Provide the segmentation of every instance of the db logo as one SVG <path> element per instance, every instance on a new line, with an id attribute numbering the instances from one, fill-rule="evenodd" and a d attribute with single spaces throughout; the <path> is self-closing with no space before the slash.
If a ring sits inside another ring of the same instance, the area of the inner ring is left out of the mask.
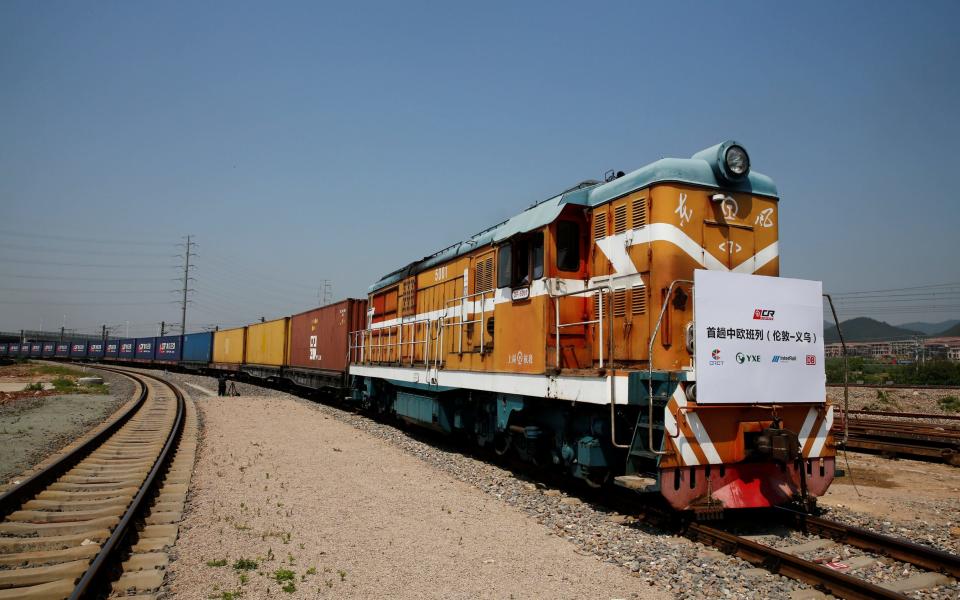
<path id="1" fill-rule="evenodd" d="M 775 310 L 755 308 L 753 319 L 756 320 L 774 320 Z"/>
<path id="2" fill-rule="evenodd" d="M 805 361 L 806 365 L 816 365 L 816 356 L 814 355 L 806 355 Z"/>

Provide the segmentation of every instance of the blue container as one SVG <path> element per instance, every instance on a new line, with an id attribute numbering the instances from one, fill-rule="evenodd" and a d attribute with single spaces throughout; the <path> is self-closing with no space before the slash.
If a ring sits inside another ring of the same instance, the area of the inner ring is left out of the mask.
<path id="1" fill-rule="evenodd" d="M 136 338 L 136 344 L 135 359 L 151 361 L 155 359 L 156 348 L 157 344 L 156 342 L 157 338 L 153 337 L 149 337 L 147 338 Z"/>
<path id="2" fill-rule="evenodd" d="M 87 343 L 82 341 L 75 341 L 70 343 L 70 358 L 87 358 Z"/>
<path id="3" fill-rule="evenodd" d="M 30 354 L 31 345 L 28 343 L 22 343 L 20 346 L 19 356 L 24 357 L 28 357 Z"/>
<path id="4" fill-rule="evenodd" d="M 11 357 L 19 357 L 20 353 L 20 343 L 10 343 L 8 346 L 8 355 Z"/>
<path id="5" fill-rule="evenodd" d="M 102 359 L 104 355 L 105 350 L 105 346 L 104 342 L 100 341 L 90 342 L 87 344 L 88 350 L 87 357 L 91 359 Z"/>
<path id="6" fill-rule="evenodd" d="M 0 357 L 6 357 L 8 352 L 8 343 L 0 343 Z"/>
<path id="7" fill-rule="evenodd" d="M 55 357 L 65 358 L 69 356 L 70 348 L 70 343 L 57 343 L 55 350 Z"/>
<path id="8" fill-rule="evenodd" d="M 43 342 L 41 355 L 44 357 L 52 357 L 55 355 L 56 343 L 52 342 Z"/>
<path id="9" fill-rule="evenodd" d="M 29 356 L 32 357 L 38 357 L 38 358 L 42 356 L 42 342 L 34 342 L 30 344 Z"/>
<path id="10" fill-rule="evenodd" d="M 136 340 L 134 337 L 129 339 L 121 339 L 118 354 L 119 360 L 131 360 L 135 358 Z"/>
<path id="11" fill-rule="evenodd" d="M 105 348 L 104 357 L 106 359 L 115 359 L 118 357 L 120 342 L 117 340 L 108 340 Z"/>
<path id="12" fill-rule="evenodd" d="M 183 341 L 182 362 L 201 363 L 207 364 L 211 362 L 212 358 L 213 332 L 204 332 L 198 333 L 187 334 L 183 336 Z"/>
<path id="13" fill-rule="evenodd" d="M 155 357 L 157 361 L 172 362 L 180 362 L 183 344 L 181 336 L 168 336 L 156 338 L 156 350 Z"/>

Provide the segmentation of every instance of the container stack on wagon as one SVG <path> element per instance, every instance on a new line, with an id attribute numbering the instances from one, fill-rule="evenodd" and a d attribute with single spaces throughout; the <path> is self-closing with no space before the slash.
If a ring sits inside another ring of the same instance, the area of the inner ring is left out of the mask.
<path id="1" fill-rule="evenodd" d="M 246 327 L 217 331 L 214 336 L 212 368 L 218 370 L 239 371 L 244 361 L 244 348 L 246 332 Z"/>
<path id="2" fill-rule="evenodd" d="M 366 327 L 367 303 L 365 299 L 348 299 L 287 317 L 226 330 L 171 336 L 121 339 L 90 342 L 48 343 L 37 344 L 37 354 L 61 359 L 148 363 L 204 371 L 225 371 L 249 377 L 273 381 L 284 380 L 297 386 L 314 389 L 344 389 L 348 384 L 349 333 Z M 30 344 L 0 343 L 0 355 L 19 356 L 21 352 L 30 352 Z"/>

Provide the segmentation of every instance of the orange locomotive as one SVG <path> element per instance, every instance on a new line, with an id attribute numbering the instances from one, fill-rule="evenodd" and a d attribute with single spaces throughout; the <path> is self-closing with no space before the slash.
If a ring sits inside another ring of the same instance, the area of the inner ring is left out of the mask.
<path id="1" fill-rule="evenodd" d="M 369 289 L 368 327 L 351 335 L 350 357 L 354 399 L 371 408 L 423 426 L 472 439 L 501 453 L 512 452 L 537 464 L 566 471 L 594 486 L 610 481 L 646 492 L 658 492 L 677 510 L 760 507 L 823 494 L 834 476 L 833 411 L 817 391 L 780 404 L 778 389 L 715 403 L 720 394 L 703 389 L 697 402 L 697 364 L 719 365 L 719 347 L 697 356 L 694 340 L 695 271 L 706 270 L 756 276 L 728 281 L 767 281 L 779 275 L 777 188 L 769 178 L 750 170 L 750 158 L 741 144 L 726 142 L 684 159 L 663 159 L 628 174 L 618 173 L 604 182 L 586 181 L 464 241 L 385 276 Z M 823 388 L 822 340 L 799 375 Z M 781 355 L 746 354 L 763 380 L 778 364 Z M 730 337 L 768 343 L 772 332 L 759 326 L 729 330 Z M 817 347 L 816 334 L 782 331 L 786 342 Z"/>

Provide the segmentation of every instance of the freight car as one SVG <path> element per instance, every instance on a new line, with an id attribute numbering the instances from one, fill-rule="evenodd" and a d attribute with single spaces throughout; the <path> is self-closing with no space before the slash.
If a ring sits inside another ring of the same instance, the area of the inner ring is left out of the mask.
<path id="1" fill-rule="evenodd" d="M 585 181 L 455 245 L 389 273 L 369 288 L 369 325 L 352 333 L 350 374 L 354 377 L 353 402 L 428 428 L 474 440 L 477 444 L 567 473 L 596 487 L 611 481 L 638 491 L 662 495 L 673 508 L 711 514 L 726 508 L 764 507 L 823 495 L 834 476 L 833 407 L 826 403 L 822 334 L 822 300 L 819 282 L 779 279 L 778 192 L 771 179 L 752 170 L 749 155 L 742 145 L 731 141 L 701 151 L 689 159 L 663 159 L 628 174 L 620 173 L 603 182 Z"/>

